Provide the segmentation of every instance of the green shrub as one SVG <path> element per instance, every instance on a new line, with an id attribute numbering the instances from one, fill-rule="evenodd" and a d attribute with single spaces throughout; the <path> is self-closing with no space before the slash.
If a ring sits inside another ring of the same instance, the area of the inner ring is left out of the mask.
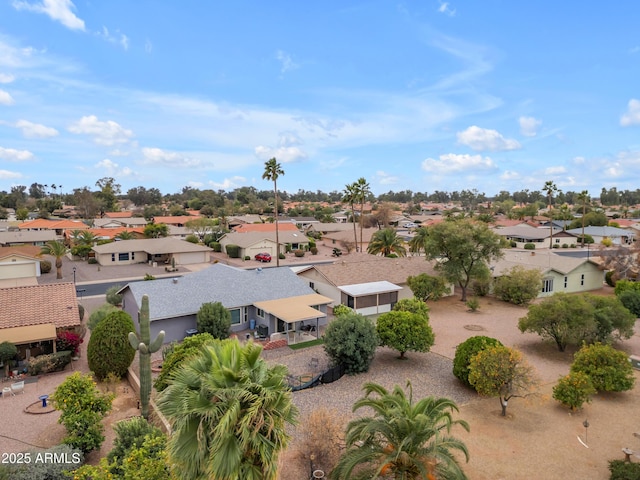
<path id="1" fill-rule="evenodd" d="M 622 460 L 613 460 L 609 462 L 609 470 L 611 473 L 610 480 L 636 480 L 640 479 L 640 463 L 636 463 L 626 462 Z"/>
<path id="2" fill-rule="evenodd" d="M 623 293 L 627 291 L 633 291 L 640 292 L 640 282 L 635 282 L 628 280 L 622 279 L 615 282 L 615 288 L 614 293 L 615 291 L 616 296 L 619 296 Z"/>
<path id="3" fill-rule="evenodd" d="M 557 249 L 560 248 L 559 244 L 553 244 L 552 247 L 553 249 Z"/>
<path id="4" fill-rule="evenodd" d="M 281 252 L 278 256 L 281 260 L 286 258 L 285 254 Z"/>
<path id="5" fill-rule="evenodd" d="M 118 306 L 122 304 L 122 295 L 117 292 L 122 289 L 122 285 L 115 285 L 107 289 L 106 294 L 106 299 L 107 303 L 112 304 L 110 305 Z"/>
<path id="6" fill-rule="evenodd" d="M 315 240 L 311 239 L 310 238 L 308 246 L 309 246 L 310 250 L 311 249 L 315 247 L 316 247 L 316 243 Z"/>
<path id="7" fill-rule="evenodd" d="M 295 258 L 296 257 L 304 257 L 305 253 L 304 250 L 300 249 L 298 249 L 294 251 Z"/>
<path id="8" fill-rule="evenodd" d="M 98 262 L 96 258 L 94 257 L 89 257 L 87 261 L 89 265 L 90 264 L 97 264 Z"/>
<path id="9" fill-rule="evenodd" d="M 100 380 L 104 379 L 111 372 L 120 377 L 124 375 L 131 364 L 135 355 L 135 351 L 131 346 L 128 339 L 129 332 L 136 332 L 135 327 L 130 315 L 122 311 L 117 311 L 106 316 L 92 331 L 87 349 L 87 355 L 89 368 L 96 376 Z"/>
<path id="10" fill-rule="evenodd" d="M 156 277 L 151 274 L 146 273 L 143 279 L 145 281 L 151 281 L 156 280 Z"/>
<path id="11" fill-rule="evenodd" d="M 196 316 L 196 323 L 198 331 L 202 333 L 208 333 L 216 339 L 225 339 L 229 337 L 231 322 L 231 313 L 223 306 L 221 302 L 210 302 L 202 304 Z"/>
<path id="12" fill-rule="evenodd" d="M 353 313 L 353 310 L 349 307 L 343 304 L 338 304 L 333 307 L 333 312 L 334 316 L 339 317 L 337 316 L 347 315 Z"/>
<path id="13" fill-rule="evenodd" d="M 79 304 L 78 303 L 79 318 L 81 322 L 84 320 L 85 312 L 85 308 L 83 305 Z"/>
<path id="14" fill-rule="evenodd" d="M 81 450 L 62 444 L 43 450 L 24 452 L 24 458 L 29 458 L 29 463 L 11 465 L 7 465 L 7 479 L 14 480 L 38 480 L 42 479 L 51 480 L 67 480 L 71 478 L 68 473 L 80 467 L 84 460 L 84 456 Z M 45 461 L 45 459 L 50 459 L 52 454 L 56 461 Z"/>
<path id="15" fill-rule="evenodd" d="M 118 308 L 106 302 L 93 312 L 91 314 L 87 323 L 87 327 L 91 330 L 94 330 L 95 328 L 105 317 L 114 312 L 120 311 Z"/>
<path id="16" fill-rule="evenodd" d="M 368 371 L 380 341 L 376 332 L 376 328 L 372 321 L 361 315 L 351 312 L 351 313 L 339 316 L 327 326 L 324 338 L 324 349 L 334 365 L 343 365 L 347 374 L 354 374 Z"/>
<path id="17" fill-rule="evenodd" d="M 536 247 L 534 243 L 525 243 L 523 247 L 524 249 L 529 250 L 535 250 Z"/>
<path id="18" fill-rule="evenodd" d="M 494 338 L 483 336 L 473 336 L 457 346 L 456 349 L 453 364 L 453 375 L 460 380 L 466 385 L 472 387 L 468 380 L 469 374 L 469 366 L 472 358 L 481 351 L 489 347 L 504 345 L 498 340 Z"/>
<path id="19" fill-rule="evenodd" d="M 250 261 L 251 259 L 252 258 L 248 255 L 245 255 L 244 257 L 244 261 Z"/>
<path id="20" fill-rule="evenodd" d="M 491 277 L 482 277 L 480 278 L 476 278 L 472 280 L 471 284 L 471 288 L 475 296 L 481 297 L 485 297 L 490 293 L 492 281 Z"/>
<path id="21" fill-rule="evenodd" d="M 468 307 L 470 311 L 474 312 L 478 310 L 480 306 L 480 303 L 478 298 L 474 296 L 474 297 L 469 298 L 466 302 L 466 306 Z"/>
<path id="22" fill-rule="evenodd" d="M 193 244 L 199 244 L 200 241 L 198 236 L 197 236 L 193 234 L 190 234 L 185 237 L 185 241 L 186 241 Z"/>
<path id="23" fill-rule="evenodd" d="M 380 339 L 380 344 L 386 346 L 398 351 L 401 359 L 406 358 L 404 353 L 410 351 L 423 352 L 428 352 L 434 342 L 434 335 L 428 320 L 429 318 L 428 313 L 422 314 L 411 311 L 403 310 L 399 310 L 394 310 L 384 313 L 378 317 L 376 324 L 376 331 Z M 424 305 L 422 301 L 416 300 L 415 301 Z"/>
<path id="24" fill-rule="evenodd" d="M 237 245 L 231 244 L 229 244 L 225 247 L 227 255 L 231 258 L 240 258 L 240 247 Z"/>
<path id="25" fill-rule="evenodd" d="M 609 271 L 607 271 L 605 275 L 605 281 L 610 287 L 614 287 L 616 286 L 616 282 L 614 281 L 613 276 L 615 275 L 615 271 L 611 270 Z"/>
<path id="26" fill-rule="evenodd" d="M 5 369 L 5 377 L 9 369 L 10 362 L 15 358 L 18 352 L 17 347 L 12 343 L 7 341 L 3 341 L 5 342 L 0 343 L 0 360 L 5 366 L 4 371 Z"/>
<path id="27" fill-rule="evenodd" d="M 594 387 L 598 392 L 616 392 L 625 391 L 633 389 L 635 378 L 632 365 L 629 361 L 626 353 L 615 349 L 609 345 L 605 345 L 599 343 L 583 346 L 574 356 L 574 361 L 571 366 L 571 373 L 581 372 L 590 377 Z"/>
<path id="28" fill-rule="evenodd" d="M 102 419 L 111 408 L 113 395 L 109 394 L 104 395 L 97 391 L 95 383 L 90 375 L 83 375 L 78 372 L 74 372 L 65 379 L 56 389 L 51 398 L 56 409 L 62 411 L 58 422 L 65 426 L 67 435 L 63 441 L 66 444 L 79 449 L 84 453 L 97 449 L 104 442 Z"/>
<path id="29" fill-rule="evenodd" d="M 317 247 L 315 246 L 311 246 L 309 250 L 312 255 L 317 255 L 319 251 Z"/>
<path id="30" fill-rule="evenodd" d="M 123 473 L 124 462 L 132 450 L 140 448 L 143 444 L 147 436 L 154 437 L 163 436 L 162 430 L 152 425 L 142 417 L 134 417 L 134 418 L 122 420 L 116 423 L 113 428 L 116 435 L 112 449 L 107 456 L 111 473 L 119 478 L 123 477 Z"/>
<path id="31" fill-rule="evenodd" d="M 46 260 L 41 260 L 40 263 L 40 270 L 42 274 L 50 273 L 50 272 L 52 268 L 52 264 L 50 261 Z"/>
<path id="32" fill-rule="evenodd" d="M 627 290 L 620 294 L 618 297 L 620 301 L 636 318 L 640 317 L 640 291 L 631 290 Z"/>
<path id="33" fill-rule="evenodd" d="M 213 336 L 207 333 L 202 333 L 185 338 L 180 344 L 174 347 L 172 352 L 168 354 L 162 365 L 162 370 L 154 382 L 154 386 L 157 391 L 162 391 L 168 387 L 172 375 L 177 368 L 181 366 L 186 359 L 200 352 L 203 345 L 212 343 L 216 341 Z"/>
<path id="34" fill-rule="evenodd" d="M 209 243 L 209 247 L 213 249 L 214 252 L 220 252 L 222 251 L 222 247 L 220 243 L 221 242 L 213 241 Z"/>
<path id="35" fill-rule="evenodd" d="M 512 248 L 516 248 L 517 246 L 517 242 L 515 241 L 510 241 L 510 247 Z"/>
<path id="36" fill-rule="evenodd" d="M 553 388 L 553 398 L 571 409 L 572 411 L 581 408 L 584 403 L 590 402 L 590 398 L 596 391 L 589 376 L 581 372 L 573 372 L 561 378 Z"/>
<path id="37" fill-rule="evenodd" d="M 542 283 L 542 275 L 540 271 L 536 269 L 526 269 L 521 266 L 515 266 L 503 275 L 494 279 L 494 292 L 495 296 L 506 302 L 516 305 L 524 305 L 529 303 L 539 295 Z"/>
<path id="38" fill-rule="evenodd" d="M 55 353 L 36 356 L 37 357 L 31 357 L 28 362 L 28 370 L 29 374 L 34 375 L 44 374 L 54 372 L 63 371 L 66 366 L 71 362 L 72 352 L 68 350 L 64 351 L 59 351 Z"/>
<path id="39" fill-rule="evenodd" d="M 561 248 L 566 249 L 570 248 L 568 247 L 570 246 L 566 243 L 563 243 L 561 247 Z"/>

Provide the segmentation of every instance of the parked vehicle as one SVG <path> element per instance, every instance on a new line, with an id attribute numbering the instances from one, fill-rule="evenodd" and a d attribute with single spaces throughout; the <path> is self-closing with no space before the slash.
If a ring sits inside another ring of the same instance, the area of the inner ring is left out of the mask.
<path id="1" fill-rule="evenodd" d="M 272 258 L 270 254 L 266 252 L 262 252 L 255 255 L 255 260 L 262 262 L 271 262 Z"/>

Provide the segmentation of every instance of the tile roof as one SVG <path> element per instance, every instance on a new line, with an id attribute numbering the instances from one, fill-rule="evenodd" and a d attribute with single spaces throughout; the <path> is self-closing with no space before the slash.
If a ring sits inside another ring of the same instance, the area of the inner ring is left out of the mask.
<path id="1" fill-rule="evenodd" d="M 122 211 L 118 212 L 105 212 L 104 214 L 104 218 L 128 218 L 132 217 L 132 212 L 130 211 Z"/>
<path id="2" fill-rule="evenodd" d="M 490 267 L 493 267 L 493 272 L 494 276 L 502 275 L 515 266 L 521 266 L 532 269 L 536 269 L 544 273 L 551 270 L 554 270 L 562 274 L 566 274 L 574 270 L 584 263 L 590 263 L 597 266 L 596 262 L 589 259 L 583 258 L 560 255 L 547 251 L 529 251 L 508 249 L 503 251 L 504 255 L 502 259 L 497 260 L 490 263 Z"/>
<path id="3" fill-rule="evenodd" d="M 15 232 L 17 231 L 0 232 L 0 245 L 16 243 L 46 242 L 52 240 L 56 240 L 57 236 L 55 230 L 28 230 Z"/>
<path id="4" fill-rule="evenodd" d="M 361 253 L 348 255 L 332 264 L 316 265 L 312 267 L 328 280 L 332 285 L 339 286 L 385 281 L 398 285 L 406 284 L 407 277 L 425 273 L 433 276 L 437 275 L 431 262 L 426 261 L 425 257 L 418 257 L 388 258 Z"/>
<path id="5" fill-rule="evenodd" d="M 201 218 L 197 216 L 157 216 L 153 219 L 156 224 L 163 223 L 169 225 L 169 224 L 176 225 L 183 225 L 190 220 Z"/>
<path id="6" fill-rule="evenodd" d="M 0 259 L 16 254 L 18 255 L 30 257 L 32 258 L 39 257 L 41 252 L 41 247 L 37 246 L 29 245 L 23 245 L 19 246 L 14 246 L 4 247 L 0 249 Z"/>
<path id="7" fill-rule="evenodd" d="M 150 302 L 150 316 L 152 320 L 190 315 L 197 313 L 203 303 L 220 301 L 227 309 L 254 304 L 256 302 L 314 294 L 316 293 L 288 267 L 245 270 L 218 263 L 212 266 L 176 279 L 158 279 L 148 282 L 136 282 L 128 284 L 124 289 L 130 289 L 138 306 L 141 305 L 142 295 L 148 294 Z"/>
<path id="8" fill-rule="evenodd" d="M 35 219 L 35 220 L 23 222 L 19 225 L 19 229 L 23 230 L 34 229 L 47 229 L 51 230 L 62 229 L 86 229 L 90 227 L 81 221 L 67 220 L 68 219 L 61 220 Z"/>
<path id="9" fill-rule="evenodd" d="M 31 325 L 54 324 L 57 328 L 75 326 L 80 324 L 75 285 L 70 282 L 61 283 L 25 286 L 0 289 L 0 329 Z"/>
<path id="10" fill-rule="evenodd" d="M 100 254 L 126 252 L 135 252 L 144 251 L 150 254 L 182 253 L 191 252 L 211 251 L 211 248 L 174 238 L 166 237 L 165 238 L 128 240 L 122 240 L 92 247 L 95 252 Z"/>
<path id="11" fill-rule="evenodd" d="M 275 232 L 275 223 L 262 223 L 258 224 L 241 224 L 237 226 L 232 229 L 237 233 L 260 232 Z M 287 222 L 282 222 L 278 221 L 278 232 L 291 231 L 298 232 L 299 230 L 295 224 Z"/>
<path id="12" fill-rule="evenodd" d="M 225 234 L 223 238 L 223 242 L 225 245 L 231 243 L 239 246 L 243 248 L 249 247 L 263 240 L 268 240 L 275 243 L 275 230 L 272 232 L 253 232 L 239 233 L 233 232 Z M 295 231 L 279 231 L 279 242 L 281 246 L 288 243 L 308 243 L 309 239 L 296 228 Z"/>

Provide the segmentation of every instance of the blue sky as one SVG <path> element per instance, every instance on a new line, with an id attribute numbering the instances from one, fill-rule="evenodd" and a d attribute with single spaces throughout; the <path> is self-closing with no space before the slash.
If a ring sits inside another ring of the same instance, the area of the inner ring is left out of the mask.
<path id="1" fill-rule="evenodd" d="M 62 185 L 63 192 L 84 185 L 94 189 L 97 179 L 111 175 L 125 190 L 140 185 L 173 194 L 186 186 L 229 190 L 246 185 L 268 190 L 273 184 L 261 179 L 265 161 L 275 156 L 286 173 L 278 182 L 281 190 L 340 190 L 360 177 L 366 177 L 374 194 L 403 190 L 427 192 L 474 189 L 492 196 L 500 191 L 539 190 L 551 179 L 562 191 L 587 191 L 597 196 L 603 187 L 636 190 L 640 185 L 640 2 L 608 4 L 547 1 L 418 1 L 234 2 L 170 1 L 0 0 L 0 190 L 35 183 Z"/>

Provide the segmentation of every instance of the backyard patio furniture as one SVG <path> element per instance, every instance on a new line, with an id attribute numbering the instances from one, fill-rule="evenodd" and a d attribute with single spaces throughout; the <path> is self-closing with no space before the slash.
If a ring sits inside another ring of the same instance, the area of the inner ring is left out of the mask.
<path id="1" fill-rule="evenodd" d="M 18 382 L 12 383 L 10 388 L 13 394 L 17 393 L 21 393 L 24 394 L 24 381 L 20 381 Z"/>
<path id="2" fill-rule="evenodd" d="M 4 387 L 2 391 L 2 396 L 3 398 L 7 396 L 14 395 L 10 387 Z"/>

